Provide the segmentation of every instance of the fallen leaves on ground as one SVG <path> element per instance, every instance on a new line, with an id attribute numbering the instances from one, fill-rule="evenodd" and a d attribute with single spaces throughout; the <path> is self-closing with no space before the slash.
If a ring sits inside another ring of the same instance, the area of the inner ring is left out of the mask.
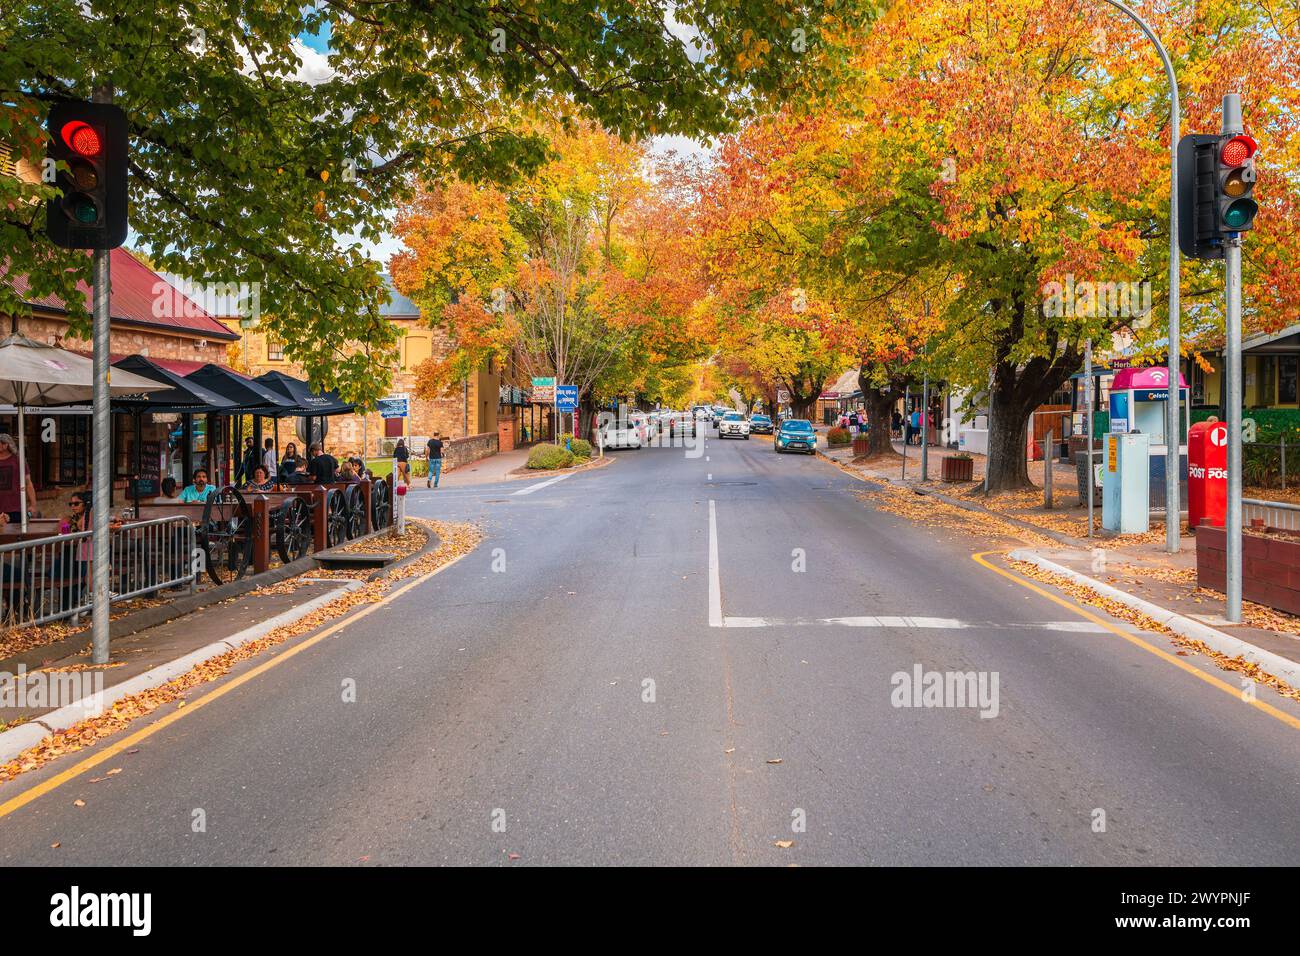
<path id="1" fill-rule="evenodd" d="M 90 747 L 126 728 L 131 722 L 173 702 L 183 707 L 187 693 L 227 674 L 235 664 L 256 656 L 293 638 L 304 635 L 362 606 L 377 603 L 396 585 L 431 572 L 474 549 L 482 539 L 482 532 L 473 525 L 409 518 L 424 525 L 438 536 L 440 546 L 388 575 L 351 591 L 340 593 L 336 599 L 294 623 L 277 629 L 258 639 L 200 664 L 171 681 L 116 701 L 101 715 L 87 719 L 54 734 L 0 767 L 0 784 L 20 774 L 40 767 L 58 757 Z"/>
<path id="2" fill-rule="evenodd" d="M 1008 565 L 1020 574 L 1051 586 L 1074 597 L 1079 603 L 1099 608 L 1112 617 L 1134 624 L 1143 630 L 1162 634 L 1176 646 L 1189 652 L 1205 656 L 1222 669 L 1238 673 L 1260 684 L 1270 687 L 1283 696 L 1300 702 L 1300 691 L 1281 679 L 1264 671 L 1256 664 L 1241 657 L 1232 657 L 1215 650 L 1200 640 L 1185 637 L 1137 610 L 1099 593 L 1069 578 L 1046 571 L 1031 563 L 1009 560 Z"/>

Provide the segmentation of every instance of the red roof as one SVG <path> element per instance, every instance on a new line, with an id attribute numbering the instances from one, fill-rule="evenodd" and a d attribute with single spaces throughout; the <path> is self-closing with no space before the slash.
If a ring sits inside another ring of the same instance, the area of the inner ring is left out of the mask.
<path id="1" fill-rule="evenodd" d="M 125 249 L 120 247 L 110 251 L 111 283 L 110 313 L 113 320 L 207 336 L 225 341 L 238 340 L 238 336 L 163 278 L 140 262 Z M 25 300 L 32 306 L 66 311 L 65 303 L 55 295 L 42 298 Z M 29 287 L 27 276 L 15 276 L 10 280 L 16 293 L 22 296 Z M 78 283 L 78 289 L 85 297 L 85 308 L 91 309 L 91 289 L 84 283 Z M 0 276 L 4 275 L 5 267 L 0 263 Z"/>

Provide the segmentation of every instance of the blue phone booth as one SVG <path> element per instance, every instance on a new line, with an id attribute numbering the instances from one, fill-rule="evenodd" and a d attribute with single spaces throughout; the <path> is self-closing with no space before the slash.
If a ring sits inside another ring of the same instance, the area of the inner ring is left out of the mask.
<path id="1" fill-rule="evenodd" d="M 1165 471 L 1170 455 L 1170 447 L 1166 440 L 1166 404 L 1170 395 L 1168 368 L 1161 367 L 1122 369 L 1116 372 L 1110 387 L 1110 433 L 1140 432 L 1149 437 L 1150 503 L 1153 508 L 1163 509 L 1165 505 Z M 1181 500 L 1186 500 L 1188 407 L 1189 393 L 1186 381 L 1180 373 L 1178 391 L 1180 432 L 1176 443 Z"/>

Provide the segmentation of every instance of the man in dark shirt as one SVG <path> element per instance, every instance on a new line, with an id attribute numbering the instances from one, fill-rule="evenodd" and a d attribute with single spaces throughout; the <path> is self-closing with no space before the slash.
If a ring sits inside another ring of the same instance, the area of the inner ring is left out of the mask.
<path id="1" fill-rule="evenodd" d="M 299 458 L 296 461 L 296 470 L 286 476 L 280 475 L 280 483 L 297 485 L 302 484 L 317 484 L 316 480 L 308 471 L 308 465 L 305 459 Z"/>
<path id="2" fill-rule="evenodd" d="M 336 458 L 324 452 L 319 443 L 313 443 L 309 448 L 308 458 L 309 458 L 308 472 L 315 481 L 320 484 L 334 483 L 339 465 Z"/>
<path id="3" fill-rule="evenodd" d="M 428 459 L 428 478 L 426 482 L 426 487 L 437 488 L 442 466 L 442 457 L 443 443 L 440 437 L 440 433 L 436 433 L 427 443 L 426 448 Z"/>

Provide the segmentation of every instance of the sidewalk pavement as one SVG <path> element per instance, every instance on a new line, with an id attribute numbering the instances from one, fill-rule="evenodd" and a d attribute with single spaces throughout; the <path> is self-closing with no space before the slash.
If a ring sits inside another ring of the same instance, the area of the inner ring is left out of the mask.
<path id="1" fill-rule="evenodd" d="M 512 478 L 511 472 L 525 466 L 532 446 L 526 446 L 506 452 L 501 452 L 442 473 L 438 488 L 459 487 L 498 482 Z M 412 490 L 424 490 L 427 478 L 415 477 L 411 486 Z"/>

